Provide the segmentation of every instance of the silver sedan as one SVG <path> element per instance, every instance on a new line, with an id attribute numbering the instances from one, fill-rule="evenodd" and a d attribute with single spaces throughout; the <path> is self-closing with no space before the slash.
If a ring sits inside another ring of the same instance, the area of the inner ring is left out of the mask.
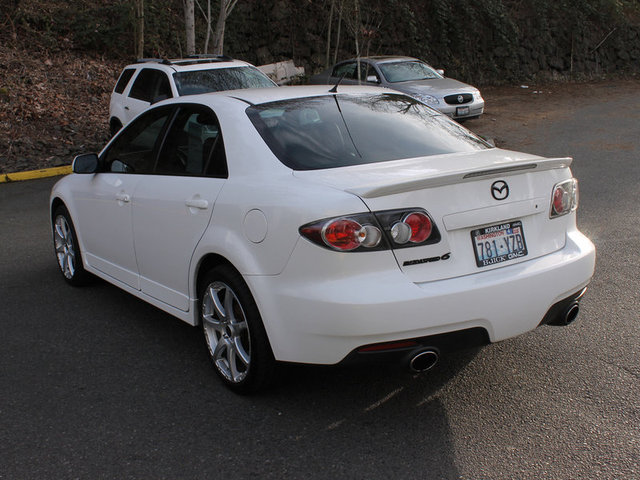
<path id="1" fill-rule="evenodd" d="M 342 79 L 340 84 L 349 84 L 376 85 L 393 89 L 409 95 L 434 108 L 454 119 L 466 119 L 479 117 L 484 112 L 484 100 L 477 88 L 454 79 L 444 77 L 444 71 L 435 69 L 421 60 L 412 57 L 392 56 L 360 57 L 358 69 L 358 59 L 351 59 L 339 63 L 310 79 L 310 84 L 335 84 Z"/>

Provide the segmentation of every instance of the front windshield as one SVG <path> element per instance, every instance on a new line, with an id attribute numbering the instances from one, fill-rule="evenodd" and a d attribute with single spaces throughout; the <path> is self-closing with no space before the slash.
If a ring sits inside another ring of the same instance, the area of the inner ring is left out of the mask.
<path id="1" fill-rule="evenodd" d="M 197 94 L 218 91 L 252 88 L 272 87 L 276 85 L 264 74 L 254 67 L 248 66 L 239 67 L 221 68 L 192 71 L 176 72 L 173 75 L 178 92 L 180 96 Z"/>
<path id="2" fill-rule="evenodd" d="M 435 70 L 425 63 L 417 61 L 402 61 L 404 62 L 382 63 L 378 65 L 387 81 L 391 83 L 422 80 L 442 78 Z"/>
<path id="3" fill-rule="evenodd" d="M 460 125 L 414 99 L 401 94 L 382 94 L 340 95 L 329 95 L 273 102 L 249 107 L 246 113 L 269 147 L 282 163 L 295 170 L 310 170 L 331 168 L 442 154 L 473 151 L 489 148 L 487 144 Z"/>

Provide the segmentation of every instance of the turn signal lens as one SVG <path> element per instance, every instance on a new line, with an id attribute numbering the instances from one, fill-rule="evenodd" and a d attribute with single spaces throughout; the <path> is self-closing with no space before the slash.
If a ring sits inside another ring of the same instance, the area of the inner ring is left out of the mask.
<path id="1" fill-rule="evenodd" d="M 550 214 L 550 218 L 561 216 L 576 210 L 578 205 L 578 181 L 574 178 L 555 185 L 552 194 Z"/>
<path id="2" fill-rule="evenodd" d="M 390 229 L 391 236 L 394 242 L 398 244 L 403 244 L 407 243 L 410 239 L 412 234 L 412 229 L 407 223 L 403 222 L 396 222 Z"/>

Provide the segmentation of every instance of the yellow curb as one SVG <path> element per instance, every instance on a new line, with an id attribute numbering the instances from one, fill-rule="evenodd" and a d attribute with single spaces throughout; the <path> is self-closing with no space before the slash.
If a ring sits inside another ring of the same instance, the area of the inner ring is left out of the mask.
<path id="1" fill-rule="evenodd" d="M 0 183 L 29 180 L 32 179 L 42 178 L 72 173 L 72 169 L 71 165 L 66 165 L 68 166 L 55 167 L 44 169 L 12 173 L 4 173 L 0 174 Z"/>

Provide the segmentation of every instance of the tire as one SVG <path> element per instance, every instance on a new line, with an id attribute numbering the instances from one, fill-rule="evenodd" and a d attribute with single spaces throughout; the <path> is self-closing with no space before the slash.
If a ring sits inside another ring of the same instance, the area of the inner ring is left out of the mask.
<path id="1" fill-rule="evenodd" d="M 67 209 L 63 205 L 56 207 L 53 217 L 53 241 L 54 249 L 60 271 L 66 282 L 74 286 L 80 286 L 88 283 L 90 277 L 83 267 L 82 256 L 74 227 Z"/>
<path id="2" fill-rule="evenodd" d="M 273 379 L 275 368 L 275 360 L 257 307 L 248 287 L 238 272 L 229 265 L 220 265 L 207 272 L 201 284 L 198 294 L 200 305 L 200 318 L 203 332 L 209 355 L 217 374 L 230 389 L 241 394 L 253 393 L 268 386 Z"/>

